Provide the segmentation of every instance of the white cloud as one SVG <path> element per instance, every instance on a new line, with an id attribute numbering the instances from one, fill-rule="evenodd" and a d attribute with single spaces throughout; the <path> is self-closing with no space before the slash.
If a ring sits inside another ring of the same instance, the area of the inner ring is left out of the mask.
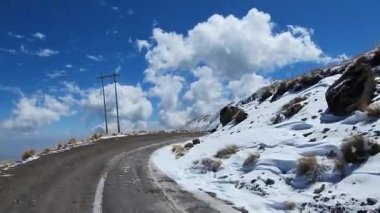
<path id="1" fill-rule="evenodd" d="M 136 43 L 137 46 L 140 53 L 143 49 L 147 49 L 148 50 L 151 46 L 148 41 L 144 40 L 138 40 L 137 38 Z"/>
<path id="2" fill-rule="evenodd" d="M 61 119 L 61 117 L 66 116 L 72 115 L 71 104 L 48 95 L 44 95 L 40 96 L 36 95 L 31 97 L 21 97 L 18 101 L 15 108 L 12 112 L 12 116 L 8 119 L 0 122 L 0 127 L 6 130 L 14 132 L 19 132 L 30 131 L 44 125 L 48 125 Z"/>
<path id="3" fill-rule="evenodd" d="M 34 37 L 40 40 L 43 40 L 47 37 L 45 35 L 39 32 L 37 32 L 33 34 L 33 38 Z"/>
<path id="4" fill-rule="evenodd" d="M 24 94 L 21 90 L 20 88 L 16 87 L 5 86 L 1 84 L 0 85 L 0 91 L 4 91 L 13 93 L 20 96 L 24 96 Z"/>
<path id="5" fill-rule="evenodd" d="M 103 56 L 101 55 L 96 56 L 92 55 L 86 55 L 87 58 L 91 60 L 96 61 L 98 62 L 103 60 Z"/>
<path id="6" fill-rule="evenodd" d="M 156 44 L 147 54 L 146 57 L 151 67 L 157 70 L 176 69 L 183 69 L 195 66 L 199 64 L 204 64 L 217 71 L 216 75 L 234 79 L 240 78 L 244 74 L 252 72 L 264 72 L 271 71 L 277 68 L 298 62 L 320 62 L 328 59 L 323 52 L 311 39 L 311 31 L 305 28 L 297 26 L 289 26 L 287 31 L 277 32 L 273 30 L 274 23 L 271 20 L 270 15 L 259 11 L 255 9 L 251 9 L 248 14 L 240 19 L 232 15 L 225 17 L 218 15 L 211 16 L 207 21 L 198 24 L 185 35 L 180 34 L 173 32 L 166 32 L 158 28 L 154 28 L 152 37 Z"/>
<path id="7" fill-rule="evenodd" d="M 252 94 L 253 92 L 270 83 L 270 81 L 261 76 L 254 73 L 249 73 L 251 74 L 245 74 L 238 80 L 234 80 L 229 82 L 227 86 L 228 89 L 230 89 L 233 95 L 233 99 L 235 100 L 240 99 L 247 96 Z"/>
<path id="8" fill-rule="evenodd" d="M 66 74 L 68 73 L 64 70 L 54 70 L 54 71 L 46 73 L 46 76 L 51 79 L 54 79 L 68 75 Z"/>
<path id="9" fill-rule="evenodd" d="M 66 64 L 65 67 L 68 68 L 72 68 L 74 66 L 71 64 Z"/>
<path id="10" fill-rule="evenodd" d="M 225 97 L 227 95 L 222 83 L 213 75 L 213 71 L 208 67 L 200 67 L 193 70 L 194 75 L 199 79 L 191 84 L 189 90 L 184 94 L 184 99 L 190 101 L 188 109 L 190 109 L 190 117 L 192 118 L 200 116 L 211 112 L 228 103 L 229 101 Z"/>
<path id="11" fill-rule="evenodd" d="M 0 48 L 0 51 L 12 54 L 14 55 L 17 54 L 17 51 L 13 49 Z"/>
<path id="12" fill-rule="evenodd" d="M 185 34 L 173 32 L 167 32 L 154 26 L 151 42 L 144 40 L 136 40 L 138 50 L 147 49 L 145 56 L 148 63 L 148 67 L 145 72 L 145 81 L 153 84 L 149 94 L 159 98 L 160 118 L 162 123 L 171 127 L 176 124 L 180 124 L 196 115 L 216 110 L 229 101 L 251 94 L 260 87 L 269 82 L 259 74 L 273 71 L 279 68 L 299 62 L 327 63 L 335 60 L 325 54 L 311 39 L 313 31 L 304 27 L 289 25 L 285 30 L 279 31 L 274 30 L 275 23 L 271 19 L 270 15 L 252 8 L 242 19 L 231 15 L 225 17 L 217 14 L 210 17 L 207 21 L 199 23 Z M 188 75 L 193 75 L 198 79 L 194 82 L 188 82 Z M 184 98 L 180 98 L 179 94 L 184 94 Z"/>
<path id="13" fill-rule="evenodd" d="M 49 57 L 55 55 L 56 55 L 60 52 L 55 50 L 54 50 L 46 48 L 47 49 L 42 49 L 36 52 L 35 55 L 42 57 Z"/>
<path id="14" fill-rule="evenodd" d="M 152 113 L 153 108 L 151 102 L 147 99 L 147 95 L 142 89 L 139 85 L 135 87 L 134 86 L 124 85 L 117 84 L 118 92 L 119 112 L 121 123 L 122 128 L 124 131 L 128 129 L 136 129 L 148 120 Z M 80 103 L 81 106 L 86 113 L 88 113 L 89 118 L 95 117 L 103 119 L 103 102 L 102 93 L 100 88 L 87 89 L 82 96 Z M 115 131 L 116 123 L 116 109 L 115 104 L 114 85 L 113 83 L 105 85 L 105 91 L 107 107 L 107 112 L 109 117 L 110 129 Z"/>

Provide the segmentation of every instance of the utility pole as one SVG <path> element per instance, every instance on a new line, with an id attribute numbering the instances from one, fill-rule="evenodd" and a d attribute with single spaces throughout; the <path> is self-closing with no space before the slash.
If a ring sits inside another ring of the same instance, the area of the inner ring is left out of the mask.
<path id="1" fill-rule="evenodd" d="M 117 76 L 119 75 L 114 72 L 113 75 L 114 84 L 115 92 L 116 109 L 117 115 L 117 123 L 118 133 L 120 133 L 120 129 L 119 116 L 118 99 L 117 90 L 117 85 L 116 76 Z"/>
<path id="2" fill-rule="evenodd" d="M 103 97 L 104 111 L 105 126 L 106 130 L 106 134 L 108 134 L 108 128 L 107 117 L 106 102 L 105 98 L 104 83 L 104 79 L 105 77 L 101 74 L 102 75 L 97 78 L 101 79 L 102 85 L 102 93 Z"/>
<path id="3" fill-rule="evenodd" d="M 114 72 L 113 74 L 107 75 L 102 75 L 97 78 L 100 78 L 102 80 L 103 96 L 104 108 L 105 118 L 106 132 L 108 135 L 108 126 L 107 122 L 106 107 L 105 99 L 104 88 L 104 84 L 103 82 L 105 78 L 113 78 L 115 91 L 115 99 L 116 107 L 117 119 L 117 123 L 118 133 L 120 133 L 120 128 L 119 111 L 118 103 L 117 86 L 117 82 L 116 77 L 120 76 Z"/>

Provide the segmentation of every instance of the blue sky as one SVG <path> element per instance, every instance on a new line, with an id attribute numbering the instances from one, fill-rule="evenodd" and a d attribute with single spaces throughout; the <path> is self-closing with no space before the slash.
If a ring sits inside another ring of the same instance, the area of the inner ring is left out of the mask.
<path id="1" fill-rule="evenodd" d="M 30 147 L 42 148 L 71 137 L 83 137 L 101 125 L 103 116 L 99 107 L 99 82 L 95 77 L 101 73 L 119 72 L 124 131 L 139 129 L 175 128 L 203 113 L 210 112 L 234 99 L 240 98 L 272 80 L 286 78 L 329 63 L 336 63 L 340 55 L 351 56 L 373 48 L 379 41 L 380 29 L 377 16 L 380 6 L 378 1 L 305 1 L 233 1 L 229 0 L 215 1 L 194 0 L 190 1 L 148 0 L 131 1 L 105 0 L 73 0 L 59 1 L 39 0 L 33 1 L 8 0 L 0 2 L 0 68 L 1 72 L 0 89 L 0 158 L 11 158 L 21 150 Z M 112 127 L 114 121 L 114 109 L 111 105 L 109 110 Z M 286 41 L 276 37 L 286 36 Z M 111 96 L 109 104 L 114 102 Z"/>

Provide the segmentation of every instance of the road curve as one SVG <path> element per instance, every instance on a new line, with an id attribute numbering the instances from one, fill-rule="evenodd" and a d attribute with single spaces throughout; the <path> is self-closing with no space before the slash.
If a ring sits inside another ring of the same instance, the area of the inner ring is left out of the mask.
<path id="1" fill-rule="evenodd" d="M 79 147 L 65 152 L 43 156 L 38 159 L 17 167 L 11 171 L 12 176 L 6 177 L 0 177 L 0 213 L 27 212 L 49 213 L 54 212 L 61 213 L 87 213 L 150 212 L 216 212 L 208 204 L 195 198 L 190 194 L 179 189 L 166 189 L 158 186 L 157 182 L 173 182 L 169 179 L 162 177 L 158 181 L 151 176 L 151 169 L 149 165 L 149 155 L 159 147 L 172 143 L 179 142 L 199 136 L 192 134 L 157 134 L 153 135 L 130 136 L 123 138 L 107 139 L 93 145 Z M 168 197 L 167 193 L 172 194 Z"/>

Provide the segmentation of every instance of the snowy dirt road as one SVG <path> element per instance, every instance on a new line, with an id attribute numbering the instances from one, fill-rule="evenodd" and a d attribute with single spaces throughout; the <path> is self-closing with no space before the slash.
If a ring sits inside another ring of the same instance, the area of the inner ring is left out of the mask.
<path id="1" fill-rule="evenodd" d="M 11 176 L 5 177 L 0 177 L 0 212 L 84 212 L 184 212 L 215 212 L 209 205 L 195 198 L 191 194 L 172 186 L 176 186 L 170 179 L 164 176 L 157 176 L 153 177 L 151 173 L 158 173 L 149 163 L 149 156 L 156 149 L 165 145 L 182 141 L 197 137 L 193 134 L 160 134 L 154 135 L 134 136 L 104 140 L 93 145 L 80 147 L 61 153 L 44 156 L 38 159 L 17 167 L 10 172 Z"/>

